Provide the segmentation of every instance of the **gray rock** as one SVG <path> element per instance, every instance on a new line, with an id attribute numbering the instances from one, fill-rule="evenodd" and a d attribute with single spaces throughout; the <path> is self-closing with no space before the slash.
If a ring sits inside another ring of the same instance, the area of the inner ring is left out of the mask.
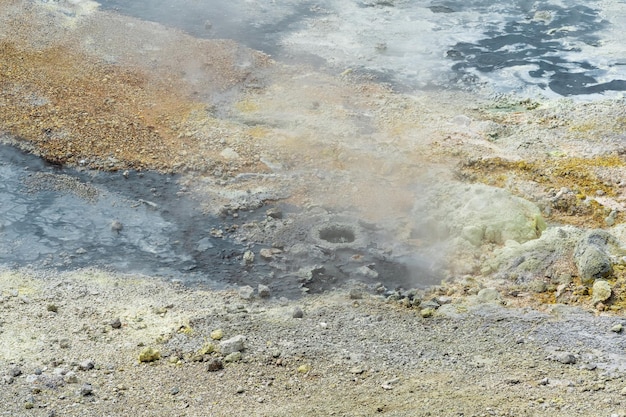
<path id="1" fill-rule="evenodd" d="M 254 290 L 251 286 L 246 285 L 241 287 L 240 288 L 238 292 L 239 295 L 242 299 L 246 300 L 250 300 L 253 298 Z"/>
<path id="2" fill-rule="evenodd" d="M 244 350 L 244 344 L 246 337 L 242 335 L 238 335 L 226 340 L 225 340 L 220 343 L 220 352 L 224 355 L 229 355 L 230 353 L 237 352 Z"/>
<path id="3" fill-rule="evenodd" d="M 430 300 L 424 301 L 419 304 L 418 305 L 423 308 L 430 308 L 434 310 L 438 309 L 441 305 L 440 304 L 436 299 L 432 299 Z"/>
<path id="4" fill-rule="evenodd" d="M 477 297 L 478 302 L 483 303 L 499 302 L 501 301 L 501 297 L 498 291 L 494 288 L 485 288 L 483 289 L 482 289 L 478 292 Z"/>
<path id="5" fill-rule="evenodd" d="M 498 271 L 501 278 L 506 279 L 513 279 L 519 283 L 529 283 L 536 279 L 545 279 L 546 271 L 562 269 L 554 265 L 560 265 L 564 262 L 570 262 L 573 251 L 583 235 L 580 229 L 570 226 L 550 228 L 544 231 L 538 239 L 531 240 L 520 245 L 508 244 L 496 251 L 496 256 L 494 260 L 485 262 L 485 266 L 489 266 L 491 271 Z M 562 279 L 555 277 L 555 284 L 571 282 L 571 278 L 567 281 L 568 274 L 564 273 Z"/>
<path id="6" fill-rule="evenodd" d="M 79 365 L 79 369 L 82 371 L 87 371 L 93 369 L 94 369 L 95 365 L 93 361 L 91 360 L 84 360 L 86 361 L 82 361 Z"/>
<path id="7" fill-rule="evenodd" d="M 606 301 L 610 298 L 612 294 L 612 290 L 610 285 L 607 281 L 603 280 L 599 280 L 594 282 L 592 289 L 592 300 L 593 304 L 597 304 L 597 303 Z"/>
<path id="8" fill-rule="evenodd" d="M 63 377 L 63 381 L 69 384 L 73 384 L 78 382 L 78 378 L 75 372 L 72 371 L 68 371 Z"/>
<path id="9" fill-rule="evenodd" d="M 554 360 L 563 364 L 575 364 L 577 361 L 576 357 L 574 354 L 567 352 L 561 352 L 554 355 Z"/>
<path id="10" fill-rule="evenodd" d="M 303 318 L 304 314 L 303 310 L 299 307 L 295 307 L 293 311 L 292 316 L 294 318 Z"/>
<path id="11" fill-rule="evenodd" d="M 283 213 L 280 209 L 273 207 L 275 208 L 271 208 L 266 211 L 266 216 L 267 216 L 274 219 L 282 219 L 283 217 Z"/>
<path id="12" fill-rule="evenodd" d="M 600 230 L 593 230 L 588 233 L 579 241 L 574 253 L 574 258 L 580 277 L 587 286 L 597 279 L 605 278 L 611 274 L 613 270 L 608 245 L 613 242 L 614 237 L 607 232 Z"/>
<path id="13" fill-rule="evenodd" d="M 79 391 L 79 395 L 82 396 L 88 396 L 93 395 L 93 388 L 91 384 L 90 384 L 87 383 L 82 385 Z"/>
<path id="14" fill-rule="evenodd" d="M 260 298 L 270 298 L 271 294 L 271 291 L 269 287 L 265 285 L 261 284 L 259 284 L 258 287 L 258 294 Z"/>
<path id="15" fill-rule="evenodd" d="M 121 320 L 118 318 L 114 318 L 110 323 L 111 327 L 114 329 L 120 329 L 122 326 Z"/>
<path id="16" fill-rule="evenodd" d="M 621 323 L 617 323 L 619 324 L 616 324 L 611 327 L 611 331 L 617 333 L 621 333 L 623 330 L 623 325 Z"/>
<path id="17" fill-rule="evenodd" d="M 349 298 L 355 300 L 364 298 L 361 290 L 356 288 L 354 288 L 350 290 L 349 294 Z"/>
<path id="18" fill-rule="evenodd" d="M 113 220 L 111 224 L 111 230 L 117 233 L 118 233 L 123 230 L 123 224 L 118 220 Z"/>

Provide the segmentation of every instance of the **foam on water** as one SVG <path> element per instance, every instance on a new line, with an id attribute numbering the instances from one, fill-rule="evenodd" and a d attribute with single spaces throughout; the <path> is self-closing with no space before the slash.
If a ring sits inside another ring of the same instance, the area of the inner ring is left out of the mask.
<path id="1" fill-rule="evenodd" d="M 181 1 L 174 5 L 162 2 L 103 0 L 103 6 L 187 30 L 196 36 L 233 39 L 281 58 L 302 59 L 319 57 L 331 68 L 340 72 L 350 68 L 368 72 L 404 88 L 486 87 L 494 91 L 565 96 L 607 94 L 626 90 L 625 26 L 624 3 L 613 0 L 582 2 L 572 1 L 539 1 L 519 0 L 511 2 L 446 0 L 442 1 L 416 0 L 340 0 L 301 1 L 281 0 L 261 4 L 245 1 Z"/>

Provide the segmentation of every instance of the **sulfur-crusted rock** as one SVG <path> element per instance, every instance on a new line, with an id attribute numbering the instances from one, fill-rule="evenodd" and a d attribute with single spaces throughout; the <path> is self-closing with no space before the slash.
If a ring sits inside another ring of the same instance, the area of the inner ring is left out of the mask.
<path id="1" fill-rule="evenodd" d="M 610 298 L 612 294 L 612 290 L 610 285 L 607 281 L 603 280 L 598 280 L 594 282 L 592 289 L 592 301 L 595 305 L 600 302 L 604 302 Z"/>

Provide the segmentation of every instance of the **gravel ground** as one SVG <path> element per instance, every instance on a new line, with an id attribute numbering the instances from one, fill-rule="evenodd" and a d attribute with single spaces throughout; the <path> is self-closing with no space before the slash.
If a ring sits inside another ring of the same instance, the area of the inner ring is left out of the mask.
<path id="1" fill-rule="evenodd" d="M 125 415 L 243 415 L 276 416 L 289 415 L 494 416 L 602 416 L 625 415 L 626 340 L 618 328 L 625 320 L 615 317 L 598 317 L 577 307 L 555 306 L 545 311 L 505 307 L 506 297 L 475 296 L 461 297 L 440 295 L 454 292 L 453 285 L 422 293 L 422 307 L 407 307 L 397 302 L 355 291 L 329 293 L 292 300 L 269 298 L 242 299 L 236 291 L 210 291 L 186 288 L 149 277 L 113 275 L 87 270 L 68 274 L 44 274 L 25 271 L 2 273 L 2 323 L 0 329 L 3 415 L 80 416 Z M 140 355 L 147 347 L 159 351 L 159 360 L 140 362 Z M 422 312 L 434 299 L 443 304 L 430 316 Z M 227 340 L 240 335 L 244 337 L 243 347 Z M 229 350 L 241 349 L 241 354 L 227 359 Z M 294 318 L 296 308 L 302 310 L 302 318 Z"/>

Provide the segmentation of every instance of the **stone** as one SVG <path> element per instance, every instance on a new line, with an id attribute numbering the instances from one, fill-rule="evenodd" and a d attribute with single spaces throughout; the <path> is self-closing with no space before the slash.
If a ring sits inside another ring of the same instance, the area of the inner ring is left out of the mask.
<path id="1" fill-rule="evenodd" d="M 499 302 L 501 301 L 501 297 L 498 291 L 494 288 L 483 288 L 478 292 L 477 296 L 477 300 L 481 303 L 486 303 Z"/>
<path id="2" fill-rule="evenodd" d="M 531 240 L 519 245 L 508 245 L 495 250 L 496 258 L 485 262 L 485 266 L 489 266 L 491 271 L 498 271 L 499 278 L 514 280 L 518 283 L 529 283 L 535 280 L 544 280 L 548 270 L 559 269 L 554 267 L 570 259 L 575 248 L 583 233 L 580 229 L 570 226 L 556 227 L 545 230 L 538 239 Z M 572 277 L 568 274 L 562 274 L 562 280 L 558 277 L 553 278 L 553 284 L 569 284 L 571 280 L 567 281 L 567 276 Z"/>
<path id="3" fill-rule="evenodd" d="M 121 320 L 118 318 L 114 318 L 110 323 L 111 327 L 114 329 L 120 329 L 122 326 Z"/>
<path id="4" fill-rule="evenodd" d="M 616 324 L 611 327 L 611 331 L 617 333 L 621 333 L 623 330 L 623 325 L 621 323 L 617 323 L 619 324 Z"/>
<path id="5" fill-rule="evenodd" d="M 433 308 L 429 307 L 427 308 L 421 309 L 420 313 L 421 317 L 425 318 L 429 318 L 433 316 L 436 310 Z"/>
<path id="6" fill-rule="evenodd" d="M 123 224 L 118 220 L 114 220 L 111 224 L 111 230 L 114 232 L 118 233 L 122 231 L 123 229 Z"/>
<path id="7" fill-rule="evenodd" d="M 249 251 L 245 251 L 242 258 L 242 263 L 245 265 L 249 265 L 253 263 L 255 258 L 255 254 L 252 251 L 248 250 Z"/>
<path id="8" fill-rule="evenodd" d="M 275 207 L 273 208 L 271 208 L 266 211 L 266 216 L 267 216 L 274 219 L 282 219 L 283 217 L 283 212 L 279 209 Z"/>
<path id="9" fill-rule="evenodd" d="M 594 305 L 598 303 L 604 302 L 610 298 L 612 294 L 612 290 L 610 285 L 607 281 L 603 280 L 598 280 L 594 282 L 592 289 L 592 301 Z"/>
<path id="10" fill-rule="evenodd" d="M 354 288 L 350 290 L 349 294 L 349 298 L 354 300 L 358 299 L 362 299 L 363 297 L 362 291 L 358 289 Z"/>
<path id="11" fill-rule="evenodd" d="M 237 395 L 238 394 L 241 394 L 245 392 L 245 390 L 243 386 L 238 386 L 236 390 Z"/>
<path id="12" fill-rule="evenodd" d="M 576 356 L 572 354 L 567 352 L 559 352 L 561 353 L 557 353 L 554 357 L 554 360 L 563 364 L 575 364 L 577 361 Z"/>
<path id="13" fill-rule="evenodd" d="M 242 335 L 238 335 L 226 340 L 225 340 L 220 343 L 220 352 L 224 355 L 229 355 L 230 353 L 237 352 L 244 350 L 244 344 L 246 337 Z"/>
<path id="14" fill-rule="evenodd" d="M 71 371 L 68 371 L 63 377 L 63 379 L 66 383 L 73 384 L 78 382 L 78 378 L 75 372 Z"/>
<path id="15" fill-rule="evenodd" d="M 223 369 L 223 364 L 221 359 L 217 358 L 212 358 L 212 359 L 208 361 L 207 367 L 207 371 L 212 372 L 218 371 L 222 369 Z"/>
<path id="16" fill-rule="evenodd" d="M 233 149 L 229 147 L 225 147 L 220 153 L 220 156 L 227 160 L 236 160 L 240 159 L 240 155 Z"/>
<path id="17" fill-rule="evenodd" d="M 93 361 L 91 360 L 84 360 L 86 361 L 82 361 L 79 365 L 79 369 L 82 371 L 86 371 L 94 369 L 95 365 Z"/>
<path id="18" fill-rule="evenodd" d="M 223 330 L 221 329 L 215 329 L 217 330 L 213 330 L 210 334 L 210 338 L 213 340 L 221 340 L 223 337 Z"/>
<path id="19" fill-rule="evenodd" d="M 310 364 L 303 364 L 305 365 L 301 365 L 297 368 L 297 372 L 300 373 L 306 373 L 310 372 L 312 368 Z"/>
<path id="20" fill-rule="evenodd" d="M 613 242 L 615 238 L 607 232 L 600 230 L 592 230 L 584 236 L 577 244 L 574 254 L 574 259 L 581 279 L 585 285 L 591 285 L 595 280 L 608 277 L 613 271 L 609 250 L 609 243 Z"/>
<path id="21" fill-rule="evenodd" d="M 271 294 L 271 291 L 269 287 L 265 285 L 261 284 L 259 284 L 257 289 L 259 297 L 262 298 L 270 298 Z"/>
<path id="22" fill-rule="evenodd" d="M 241 360 L 242 356 L 241 352 L 239 351 L 235 352 L 233 352 L 229 354 L 224 357 L 224 362 L 228 363 L 237 362 Z"/>
<path id="23" fill-rule="evenodd" d="M 79 395 L 82 396 L 88 396 L 93 395 L 93 388 L 91 384 L 86 383 L 82 385 L 79 391 Z"/>
<path id="24" fill-rule="evenodd" d="M 370 279 L 377 279 L 379 275 L 377 271 L 365 265 L 356 269 L 356 273 L 361 276 Z"/>
<path id="25" fill-rule="evenodd" d="M 139 357 L 139 362 L 153 362 L 158 360 L 161 358 L 160 351 L 151 347 L 146 347 L 140 352 Z"/>
<path id="26" fill-rule="evenodd" d="M 295 318 L 303 318 L 304 314 L 303 310 L 299 307 L 295 307 L 292 313 L 292 317 Z"/>
<path id="27" fill-rule="evenodd" d="M 253 298 L 254 290 L 251 286 L 247 285 L 243 286 L 239 289 L 238 293 L 241 298 L 245 300 L 250 300 Z"/>

